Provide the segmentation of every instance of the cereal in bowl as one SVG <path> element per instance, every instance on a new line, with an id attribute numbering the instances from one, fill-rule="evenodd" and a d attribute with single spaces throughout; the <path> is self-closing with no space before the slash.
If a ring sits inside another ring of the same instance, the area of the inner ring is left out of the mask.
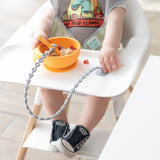
<path id="1" fill-rule="evenodd" d="M 77 49 L 72 46 L 69 48 L 65 48 L 62 46 L 57 46 L 57 47 L 61 53 L 60 57 L 61 56 L 64 56 L 72 54 L 72 53 Z M 59 56 L 59 54 L 55 52 L 54 52 L 49 55 L 53 56 Z"/>

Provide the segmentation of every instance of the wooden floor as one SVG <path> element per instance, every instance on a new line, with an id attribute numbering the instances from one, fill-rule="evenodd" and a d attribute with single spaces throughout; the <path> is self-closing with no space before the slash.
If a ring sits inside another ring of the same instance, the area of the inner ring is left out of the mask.
<path id="1" fill-rule="evenodd" d="M 16 156 L 20 142 L 24 132 L 26 125 L 28 117 L 29 116 L 24 106 L 23 99 L 23 94 L 24 86 L 15 84 L 5 83 L 0 82 L 0 143 L 0 160 L 14 160 Z M 46 0 L 2 0 L 0 7 L 0 47 L 19 27 L 27 22 L 27 21 Z M 151 31 L 151 42 L 149 50 L 149 54 L 158 55 L 160 56 L 160 33 L 159 29 L 160 23 L 160 12 L 145 11 L 149 24 Z M 69 111 L 69 118 L 70 122 L 76 122 L 78 119 L 86 96 L 74 95 L 71 101 L 70 109 L 72 112 Z M 50 160 L 61 160 L 67 159 L 63 155 L 51 153 L 35 150 L 28 150 L 26 160 L 36 160 L 34 159 L 43 160 L 45 159 Z M 103 119 L 98 125 L 98 127 L 102 128 L 106 128 L 111 131 L 115 124 L 115 119 L 113 113 L 112 102 L 111 102 L 107 111 Z M 32 105 L 35 91 L 36 89 L 32 86 L 29 95 L 29 104 Z M 126 93 L 126 101 L 128 96 L 128 93 Z M 45 113 L 42 111 L 42 115 Z"/>

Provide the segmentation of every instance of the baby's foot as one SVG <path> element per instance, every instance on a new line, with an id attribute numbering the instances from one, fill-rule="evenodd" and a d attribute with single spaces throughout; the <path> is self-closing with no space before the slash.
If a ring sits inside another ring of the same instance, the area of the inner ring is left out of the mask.
<path id="1" fill-rule="evenodd" d="M 77 125 L 74 129 L 63 137 L 58 140 L 57 143 L 57 147 L 59 151 L 68 157 L 73 158 L 76 154 L 81 148 L 89 137 L 90 135 L 87 129 L 81 125 Z"/>
<path id="2" fill-rule="evenodd" d="M 52 122 L 52 129 L 50 141 L 48 149 L 51 151 L 57 152 L 58 150 L 56 146 L 56 145 L 58 139 L 63 137 L 64 136 L 70 131 L 69 126 L 70 125 L 66 122 L 61 120 L 56 120 Z"/>

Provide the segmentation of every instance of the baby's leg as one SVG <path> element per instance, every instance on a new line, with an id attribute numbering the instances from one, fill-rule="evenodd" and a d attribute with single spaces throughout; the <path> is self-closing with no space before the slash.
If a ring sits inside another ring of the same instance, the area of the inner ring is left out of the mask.
<path id="1" fill-rule="evenodd" d="M 59 151 L 69 157 L 74 157 L 76 154 L 84 144 L 89 137 L 92 130 L 98 123 L 102 118 L 107 108 L 109 100 L 109 98 L 103 98 L 92 96 L 87 96 L 86 102 L 83 109 L 80 119 L 78 123 L 72 131 L 68 133 L 68 134 L 57 141 L 57 147 Z"/>
<path id="2" fill-rule="evenodd" d="M 79 124 L 83 126 L 88 129 L 88 130 L 90 133 L 92 129 L 97 125 L 104 115 L 106 111 L 108 105 L 109 99 L 110 98 L 97 97 L 88 95 L 82 112 L 80 119 L 78 123 Z"/>
<path id="3" fill-rule="evenodd" d="M 64 103 L 64 97 L 61 91 L 53 90 L 42 88 L 40 89 L 41 95 L 42 103 L 48 116 L 50 116 L 56 113 Z M 62 120 L 66 122 L 67 122 L 67 117 L 64 109 L 60 114 L 53 119 L 52 120 L 52 121 L 57 120 Z"/>
<path id="4" fill-rule="evenodd" d="M 52 127 L 50 141 L 48 147 L 49 150 L 54 152 L 58 151 L 56 144 L 58 139 L 62 138 L 65 135 L 70 131 L 68 121 L 67 123 L 67 118 L 65 110 L 63 110 L 60 114 L 50 121 L 52 121 Z M 42 103 L 46 111 L 48 116 L 50 116 L 56 113 L 64 103 L 64 97 L 61 91 L 47 89 L 41 88 L 40 93 L 41 91 L 41 95 Z"/>

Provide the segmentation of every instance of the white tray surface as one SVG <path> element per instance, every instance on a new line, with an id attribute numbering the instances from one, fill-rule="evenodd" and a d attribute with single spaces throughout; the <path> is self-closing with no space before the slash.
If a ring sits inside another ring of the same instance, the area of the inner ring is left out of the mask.
<path id="1" fill-rule="evenodd" d="M 21 84 L 25 84 L 29 74 L 31 70 L 34 65 L 32 61 L 31 39 L 29 34 L 22 26 L 9 40 L 0 50 L 0 81 L 4 82 L 8 82 Z M 75 91 L 82 94 L 88 94 L 103 97 L 110 97 L 119 95 L 126 91 L 132 82 L 134 78 L 137 67 L 135 64 L 134 60 L 131 59 L 129 54 L 126 53 L 125 49 L 118 53 L 119 59 L 121 64 L 125 65 L 118 70 L 117 70 L 104 76 L 97 76 L 96 71 L 90 74 L 79 86 Z M 98 51 L 81 50 L 80 57 L 79 55 L 79 60 L 76 67 L 68 72 L 58 73 L 48 71 L 44 68 L 43 64 L 39 67 L 32 80 L 30 85 L 41 87 L 66 91 L 70 91 L 74 84 L 80 77 L 83 74 L 90 68 L 94 66 L 100 66 L 98 58 Z M 86 59 L 90 60 L 88 65 L 83 63 L 83 62 Z M 26 41 L 21 41 L 23 35 Z"/>

